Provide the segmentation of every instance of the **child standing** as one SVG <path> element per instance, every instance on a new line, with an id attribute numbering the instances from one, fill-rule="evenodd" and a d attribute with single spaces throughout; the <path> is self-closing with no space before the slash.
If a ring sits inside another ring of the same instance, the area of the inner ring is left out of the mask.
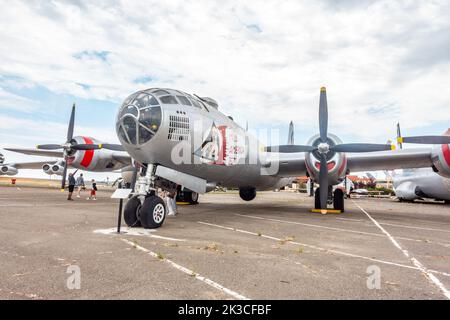
<path id="1" fill-rule="evenodd" d="M 97 200 L 96 198 L 96 194 L 97 188 L 96 183 L 94 179 L 92 179 L 91 184 L 92 184 L 91 188 L 90 195 L 87 199 L 88 200 Z"/>

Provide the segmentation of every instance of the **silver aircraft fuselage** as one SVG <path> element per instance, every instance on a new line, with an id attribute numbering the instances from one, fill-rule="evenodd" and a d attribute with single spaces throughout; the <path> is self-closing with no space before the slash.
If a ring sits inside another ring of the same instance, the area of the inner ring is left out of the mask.
<path id="1" fill-rule="evenodd" d="M 271 173 L 269 154 L 260 151 L 262 146 L 255 137 L 242 128 L 233 121 L 204 100 L 195 98 L 183 92 L 167 89 L 161 90 L 151 89 L 145 91 L 158 100 L 148 107 L 148 98 L 140 105 L 135 99 L 141 92 L 136 93 L 127 98 L 119 111 L 116 127 L 120 141 L 128 153 L 140 163 L 148 163 L 161 165 L 212 182 L 224 187 L 252 187 L 258 190 L 266 190 L 278 188 L 286 185 L 294 179 L 290 177 L 281 177 Z M 164 96 L 177 96 L 177 100 L 172 103 L 163 103 Z M 181 97 L 185 97 L 191 100 L 185 104 L 180 104 Z M 149 133 L 142 124 L 152 129 L 153 133 Z M 170 94 L 159 94 L 154 91 L 163 91 Z M 136 109 L 128 104 L 138 105 Z"/>

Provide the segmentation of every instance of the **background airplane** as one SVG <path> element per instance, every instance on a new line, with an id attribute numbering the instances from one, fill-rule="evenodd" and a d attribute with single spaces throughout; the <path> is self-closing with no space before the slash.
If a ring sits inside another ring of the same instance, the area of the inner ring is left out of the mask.
<path id="1" fill-rule="evenodd" d="M 434 171 L 434 168 L 420 168 L 416 169 L 403 170 L 400 172 L 393 172 L 392 177 L 395 194 L 400 201 L 406 200 L 411 201 L 418 199 L 428 198 L 438 200 L 445 201 L 446 204 L 450 204 L 450 179 L 447 177 L 443 177 Z M 402 143 L 403 139 L 401 135 L 400 124 L 397 124 L 397 139 L 399 142 L 399 148 L 402 148 Z M 450 135 L 450 129 L 448 129 L 444 135 Z M 448 150 L 448 146 L 443 145 L 444 150 Z"/>
<path id="2" fill-rule="evenodd" d="M 344 193 L 338 188 L 333 192 L 332 186 L 338 184 L 352 171 L 369 171 L 408 168 L 433 167 L 440 175 L 450 177 L 450 165 L 448 145 L 450 137 L 440 136 L 404 137 L 402 143 L 443 144 L 426 148 L 393 150 L 391 144 L 343 143 L 336 135 L 328 133 L 328 108 L 325 88 L 321 88 L 319 106 L 319 133 L 310 138 L 307 145 L 289 144 L 264 148 L 256 138 L 218 110 L 218 104 L 214 99 L 187 94 L 178 90 L 154 88 L 136 92 L 125 99 L 119 110 L 116 122 L 116 130 L 120 141 L 125 150 L 142 165 L 137 182 L 135 196 L 128 201 L 125 210 L 126 224 L 133 225 L 140 223 L 146 228 L 156 228 L 162 225 L 166 215 L 164 203 L 154 192 L 162 180 L 180 184 L 198 193 L 206 192 L 216 185 L 238 188 L 240 197 L 247 202 L 255 198 L 257 190 L 268 190 L 278 188 L 292 182 L 292 177 L 307 175 L 320 186 L 315 193 L 315 208 L 325 213 L 329 202 L 336 210 L 344 211 Z M 85 148 L 94 149 L 106 148 L 102 145 L 90 144 Z"/>

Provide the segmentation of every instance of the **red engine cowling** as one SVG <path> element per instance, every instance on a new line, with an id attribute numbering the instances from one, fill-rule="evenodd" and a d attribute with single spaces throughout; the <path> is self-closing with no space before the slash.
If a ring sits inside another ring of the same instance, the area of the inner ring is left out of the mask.
<path id="1" fill-rule="evenodd" d="M 115 170 L 119 169 L 124 166 L 117 161 L 113 160 L 113 152 L 109 150 L 105 149 L 100 149 L 96 150 L 74 150 L 66 157 L 68 164 L 75 168 L 86 170 L 102 172 Z M 101 141 L 94 139 L 95 138 L 77 136 L 72 139 L 78 144 L 101 144 Z"/>
<path id="2" fill-rule="evenodd" d="M 432 156 L 432 160 L 434 167 L 438 174 L 444 177 L 450 178 L 450 145 L 446 144 L 442 145 L 441 145 L 433 147 Z M 450 135 L 450 129 L 444 134 L 446 135 Z"/>

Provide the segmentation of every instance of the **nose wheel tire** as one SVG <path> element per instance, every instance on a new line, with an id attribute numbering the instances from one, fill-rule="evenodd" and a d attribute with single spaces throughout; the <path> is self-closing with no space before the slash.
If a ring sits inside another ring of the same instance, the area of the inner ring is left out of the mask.
<path id="1" fill-rule="evenodd" d="M 139 216 L 141 224 L 144 228 L 149 229 L 159 228 L 163 223 L 165 219 L 167 211 L 166 207 L 163 200 L 157 196 L 148 196 L 145 200 L 142 206 L 139 211 Z"/>
<path id="2" fill-rule="evenodd" d="M 141 225 L 140 221 L 139 220 L 139 211 L 141 207 L 141 203 L 137 196 L 133 196 L 135 197 L 130 198 L 127 202 L 124 209 L 124 219 L 126 223 L 129 227 L 140 227 Z"/>

